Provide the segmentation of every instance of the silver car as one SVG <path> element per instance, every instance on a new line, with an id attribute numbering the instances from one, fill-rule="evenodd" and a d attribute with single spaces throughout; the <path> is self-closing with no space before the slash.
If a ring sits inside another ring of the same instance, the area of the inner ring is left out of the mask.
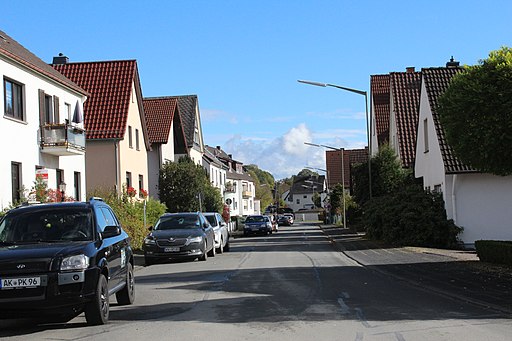
<path id="1" fill-rule="evenodd" d="M 214 231 L 215 243 L 216 252 L 220 254 L 226 251 L 229 251 L 230 245 L 230 235 L 226 223 L 222 217 L 219 213 L 212 212 L 203 213 L 213 228 Z"/>

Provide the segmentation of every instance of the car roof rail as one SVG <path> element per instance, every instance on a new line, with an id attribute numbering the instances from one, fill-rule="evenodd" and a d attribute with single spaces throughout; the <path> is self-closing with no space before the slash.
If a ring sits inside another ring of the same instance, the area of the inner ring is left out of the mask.
<path id="1" fill-rule="evenodd" d="M 90 198 L 89 201 L 100 201 L 104 202 L 104 200 L 100 197 L 94 197 L 94 196 Z"/>

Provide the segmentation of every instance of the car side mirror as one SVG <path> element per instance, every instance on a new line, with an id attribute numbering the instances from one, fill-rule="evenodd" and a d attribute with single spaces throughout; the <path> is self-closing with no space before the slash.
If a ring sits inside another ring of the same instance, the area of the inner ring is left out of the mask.
<path id="1" fill-rule="evenodd" d="M 209 227 L 208 223 L 204 222 L 206 223 L 203 223 L 203 229 L 207 229 Z"/>
<path id="2" fill-rule="evenodd" d="M 101 235 L 103 239 L 112 237 L 119 236 L 121 233 L 121 231 L 120 227 L 116 226 L 106 226 L 104 230 L 101 234 Z"/>
<path id="3" fill-rule="evenodd" d="M 152 225 L 147 228 L 149 231 L 153 231 L 153 226 Z"/>
<path id="4" fill-rule="evenodd" d="M 227 225 L 225 221 L 221 221 L 221 224 L 219 225 L 223 226 L 227 226 Z"/>

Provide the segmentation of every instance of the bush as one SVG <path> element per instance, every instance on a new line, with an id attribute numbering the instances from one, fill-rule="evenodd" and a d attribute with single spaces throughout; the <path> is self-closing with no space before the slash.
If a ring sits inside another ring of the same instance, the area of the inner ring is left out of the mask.
<path id="1" fill-rule="evenodd" d="M 500 264 L 512 265 L 512 241 L 481 240 L 477 240 L 475 243 L 477 254 L 481 261 Z"/>
<path id="2" fill-rule="evenodd" d="M 423 191 L 422 187 L 411 185 L 405 189 L 392 194 L 374 198 L 367 203 L 362 221 L 366 228 L 368 238 L 382 240 L 393 245 L 402 246 L 415 246 L 453 248 L 458 246 L 458 236 L 463 229 L 454 224 L 452 220 L 447 219 L 442 195 Z"/>
<path id="3" fill-rule="evenodd" d="M 146 205 L 146 226 L 144 226 L 144 201 L 138 201 L 129 197 L 124 189 L 122 196 L 118 196 L 115 190 L 96 189 L 87 195 L 100 197 L 112 208 L 119 219 L 122 227 L 127 232 L 131 239 L 131 244 L 134 249 L 141 249 L 144 237 L 148 234 L 147 226 L 154 224 L 159 217 L 166 211 L 165 205 L 151 198 L 147 198 Z"/>

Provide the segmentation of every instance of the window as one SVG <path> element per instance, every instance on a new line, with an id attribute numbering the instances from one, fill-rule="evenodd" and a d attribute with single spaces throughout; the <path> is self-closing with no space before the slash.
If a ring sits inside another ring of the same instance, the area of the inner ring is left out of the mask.
<path id="1" fill-rule="evenodd" d="M 143 196 L 142 192 L 144 189 L 143 175 L 139 175 L 138 177 L 139 193 L 139 197 L 142 198 L 143 198 Z"/>
<path id="2" fill-rule="evenodd" d="M 296 204 L 300 204 L 300 199 L 296 199 Z"/>
<path id="3" fill-rule="evenodd" d="M 133 148 L 132 133 L 132 127 L 130 126 L 128 126 L 128 136 L 129 148 Z"/>
<path id="4" fill-rule="evenodd" d="M 56 188 L 58 189 L 62 181 L 63 183 L 64 178 L 63 174 L 63 170 L 59 169 L 56 169 Z"/>
<path id="5" fill-rule="evenodd" d="M 424 142 L 424 151 L 426 154 L 429 150 L 429 146 L 428 131 L 428 123 L 427 119 L 424 119 L 423 124 Z"/>
<path id="6" fill-rule="evenodd" d="M 434 193 L 442 193 L 441 186 L 439 183 L 438 185 L 434 185 Z"/>
<path id="7" fill-rule="evenodd" d="M 137 129 L 135 129 L 135 136 L 136 146 L 136 150 L 139 150 L 139 130 Z"/>
<path id="8" fill-rule="evenodd" d="M 199 131 L 197 127 L 195 127 L 194 132 L 194 144 L 199 145 Z"/>
<path id="9" fill-rule="evenodd" d="M 52 96 L 45 93 L 44 90 L 39 89 L 39 106 L 40 124 L 42 125 L 56 123 L 60 123 L 59 110 L 59 98 L 56 96 Z"/>
<path id="10" fill-rule="evenodd" d="M 23 86 L 20 84 L 8 79 L 4 79 L 4 106 L 5 115 L 12 117 L 19 120 L 24 120 L 23 105 Z"/>
<path id="11" fill-rule="evenodd" d="M 21 177 L 22 173 L 21 167 L 21 163 L 15 162 L 11 162 L 11 170 L 12 192 L 12 203 L 15 203 L 21 201 L 21 197 L 22 181 Z"/>
<path id="12" fill-rule="evenodd" d="M 65 103 L 65 111 L 66 119 L 69 121 L 67 122 L 72 122 L 72 121 L 71 104 L 67 103 Z"/>
<path id="13" fill-rule="evenodd" d="M 127 188 L 130 187 L 132 187 L 132 177 L 131 172 L 126 172 L 126 184 Z"/>
<path id="14" fill-rule="evenodd" d="M 79 172 L 74 172 L 74 197 L 76 201 L 81 201 L 81 173 Z"/>

